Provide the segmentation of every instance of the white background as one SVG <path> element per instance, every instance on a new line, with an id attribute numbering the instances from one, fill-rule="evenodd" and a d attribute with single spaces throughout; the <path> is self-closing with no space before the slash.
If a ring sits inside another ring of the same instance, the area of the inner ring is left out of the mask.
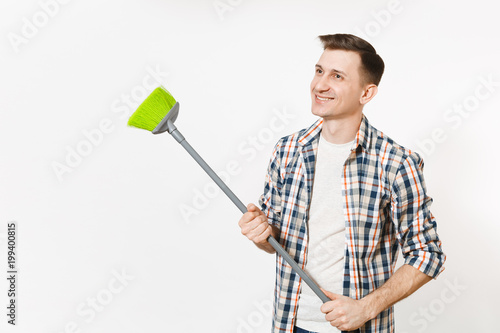
<path id="1" fill-rule="evenodd" d="M 317 35 L 342 32 L 357 34 L 371 42 L 387 64 L 377 97 L 367 105 L 364 112 L 373 125 L 403 145 L 419 152 L 424 156 L 426 184 L 447 258 L 445 273 L 396 306 L 397 332 L 492 332 L 497 326 L 494 314 L 498 308 L 499 203 L 498 146 L 500 73 L 499 68 L 499 22 L 495 2 L 480 0 L 464 6 L 455 1 L 275 1 L 253 0 L 192 1 L 154 0 L 64 1 L 2 0 L 0 7 L 0 265 L 2 269 L 0 286 L 0 331 L 52 333 L 73 332 L 270 332 L 271 325 L 270 307 L 274 284 L 274 256 L 261 252 L 240 234 L 237 222 L 241 214 L 222 193 L 211 195 L 212 181 L 168 133 L 158 136 L 125 125 L 128 118 L 152 87 L 164 84 L 182 105 L 176 126 L 217 173 L 226 170 L 229 185 L 244 203 L 256 203 L 263 189 L 265 172 L 273 146 L 279 138 L 308 126 L 316 119 L 310 112 L 309 84 L 322 49 Z M 18 221 L 18 326 L 7 325 L 6 232 L 8 221 Z M 122 274 L 129 276 L 122 284 L 114 276 Z M 69 152 L 80 150 L 80 160 Z"/>

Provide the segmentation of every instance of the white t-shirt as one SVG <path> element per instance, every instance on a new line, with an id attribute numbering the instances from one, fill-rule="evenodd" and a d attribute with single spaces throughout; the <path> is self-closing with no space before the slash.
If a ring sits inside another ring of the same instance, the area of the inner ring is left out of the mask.
<path id="1" fill-rule="evenodd" d="M 343 212 L 342 179 L 343 166 L 349 155 L 354 141 L 343 144 L 334 144 L 327 141 L 320 135 L 317 152 L 313 187 L 308 224 L 308 250 L 305 270 L 310 276 L 321 288 L 337 294 L 342 294 L 343 290 L 345 236 L 345 221 Z M 306 283 L 302 283 L 297 312 L 296 326 L 306 330 L 322 333 L 341 332 L 333 326 L 325 319 L 325 314 L 320 311 L 322 302 Z"/>

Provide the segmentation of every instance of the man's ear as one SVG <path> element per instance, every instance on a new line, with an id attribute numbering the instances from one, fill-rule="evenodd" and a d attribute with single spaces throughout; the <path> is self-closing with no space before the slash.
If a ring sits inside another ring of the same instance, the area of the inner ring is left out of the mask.
<path id="1" fill-rule="evenodd" d="M 373 84 L 369 84 L 364 88 L 363 93 L 360 98 L 360 104 L 364 105 L 370 101 L 376 95 L 378 91 L 378 89 L 377 85 Z"/>

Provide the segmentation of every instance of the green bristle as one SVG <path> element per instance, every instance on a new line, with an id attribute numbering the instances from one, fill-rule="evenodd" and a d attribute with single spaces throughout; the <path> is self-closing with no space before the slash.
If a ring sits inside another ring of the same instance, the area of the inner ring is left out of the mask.
<path id="1" fill-rule="evenodd" d="M 176 102 L 175 98 L 163 87 L 158 87 L 146 98 L 128 120 L 128 125 L 150 131 L 153 131 L 161 121 L 169 112 Z"/>

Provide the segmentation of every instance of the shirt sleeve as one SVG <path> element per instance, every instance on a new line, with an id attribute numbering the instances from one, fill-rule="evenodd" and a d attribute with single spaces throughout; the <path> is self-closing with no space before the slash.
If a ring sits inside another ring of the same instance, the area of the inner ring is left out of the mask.
<path id="1" fill-rule="evenodd" d="M 261 210 L 266 214 L 269 223 L 279 228 L 281 224 L 281 195 L 282 183 L 280 166 L 280 162 L 278 156 L 278 152 L 281 140 L 275 145 L 275 146 L 269 163 L 265 179 L 264 193 L 259 197 L 259 205 L 261 206 Z"/>
<path id="2" fill-rule="evenodd" d="M 430 211 L 430 207 L 433 201 L 427 194 L 423 173 L 423 159 L 415 152 L 411 152 L 410 154 L 402 164 L 397 172 L 393 185 L 391 209 L 392 219 L 396 226 L 397 230 L 397 237 L 402 249 L 403 256 L 406 264 L 411 265 L 432 278 L 436 278 L 444 269 L 444 264 L 446 257 L 441 248 L 441 242 L 437 233 L 437 224 L 434 217 Z"/>

